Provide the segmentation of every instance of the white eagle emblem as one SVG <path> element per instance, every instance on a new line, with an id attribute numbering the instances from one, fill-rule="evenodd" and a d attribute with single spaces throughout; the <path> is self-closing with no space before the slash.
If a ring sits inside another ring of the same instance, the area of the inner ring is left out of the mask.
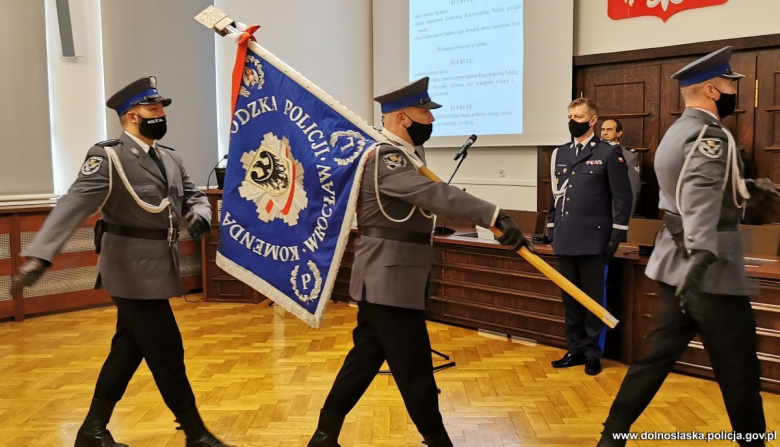
<path id="1" fill-rule="evenodd" d="M 249 55 L 246 59 L 246 64 L 244 68 L 242 79 L 242 85 L 239 91 L 240 96 L 249 97 L 251 89 L 261 90 L 265 81 L 261 62 L 256 57 Z"/>
<path id="2" fill-rule="evenodd" d="M 306 208 L 308 201 L 303 185 L 303 169 L 302 164 L 292 157 L 289 141 L 286 137 L 280 139 L 270 132 L 264 135 L 264 139 L 261 145 L 257 150 L 244 153 L 240 159 L 247 173 L 239 189 L 239 193 L 242 197 L 255 203 L 259 219 L 266 223 L 280 218 L 291 227 L 297 225 L 300 211 Z"/>

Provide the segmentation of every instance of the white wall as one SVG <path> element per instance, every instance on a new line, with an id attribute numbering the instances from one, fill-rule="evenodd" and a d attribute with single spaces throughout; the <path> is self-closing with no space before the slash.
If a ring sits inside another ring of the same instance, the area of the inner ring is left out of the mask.
<path id="1" fill-rule="evenodd" d="M 491 202 L 502 208 L 518 210 L 536 210 L 537 176 L 537 148 L 472 148 L 452 183 L 478 197 Z M 432 171 L 445 180 L 449 179 L 457 164 L 453 159 L 457 149 L 426 149 L 427 162 Z M 501 177 L 498 171 L 505 168 L 505 176 Z"/>
<path id="2" fill-rule="evenodd" d="M 56 0 L 45 0 L 47 17 L 50 99 L 52 122 L 52 139 L 53 143 L 55 192 L 63 195 L 75 179 L 90 147 L 96 143 L 106 139 L 105 104 L 103 81 L 103 63 L 101 43 L 101 27 L 100 0 L 70 0 L 71 17 L 77 54 L 83 55 L 77 58 L 62 58 L 56 3 Z"/>
<path id="3" fill-rule="evenodd" d="M 261 25 L 255 35 L 257 42 L 361 117 L 370 120 L 372 111 L 372 42 L 371 2 L 366 0 L 342 0 L 322 1 L 300 0 L 268 1 L 244 0 L 215 0 L 214 5 L 235 20 L 250 25 Z M 217 68 L 217 88 L 219 139 L 220 154 L 227 153 L 229 135 L 227 127 L 231 113 L 231 73 L 235 58 L 236 46 L 228 40 L 217 36 L 216 58 Z"/>
<path id="4" fill-rule="evenodd" d="M 780 33 L 780 0 L 730 0 L 722 5 L 683 11 L 674 15 L 665 23 L 658 17 L 640 17 L 614 21 L 607 16 L 607 0 L 577 0 L 575 6 L 574 55 L 585 55 L 678 45 L 715 40 Z"/>

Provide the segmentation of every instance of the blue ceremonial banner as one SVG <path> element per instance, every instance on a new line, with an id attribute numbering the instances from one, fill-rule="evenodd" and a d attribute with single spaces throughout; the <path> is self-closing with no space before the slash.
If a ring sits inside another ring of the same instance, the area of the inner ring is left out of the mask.
<path id="1" fill-rule="evenodd" d="M 220 240 L 216 264 L 231 275 L 249 285 L 310 325 L 318 328 L 332 291 L 351 227 L 365 159 L 373 148 L 379 135 L 377 131 L 257 44 L 248 40 L 245 32 L 239 48 L 233 79 L 234 102 L 228 160 L 220 217 Z"/>

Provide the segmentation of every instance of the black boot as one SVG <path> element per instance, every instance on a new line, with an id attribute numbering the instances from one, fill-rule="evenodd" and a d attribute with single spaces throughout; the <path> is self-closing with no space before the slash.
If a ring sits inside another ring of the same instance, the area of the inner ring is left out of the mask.
<path id="1" fill-rule="evenodd" d="M 609 419 L 604 424 L 604 429 L 600 440 L 596 447 L 625 447 L 627 442 L 625 439 L 615 439 L 614 434 L 619 433 L 629 433 L 630 429 L 630 425 L 621 424 L 610 422 Z"/>
<path id="2" fill-rule="evenodd" d="M 345 416 L 322 409 L 320 415 L 318 425 L 315 433 L 309 442 L 308 447 L 341 447 L 338 443 L 338 439 L 345 417 Z"/>
<path id="3" fill-rule="evenodd" d="M 423 443 L 429 447 L 453 447 L 453 444 L 444 428 L 443 427 L 440 431 L 433 435 L 429 436 L 424 436 L 424 440 Z"/>
<path id="4" fill-rule="evenodd" d="M 84 421 L 77 434 L 75 442 L 75 447 L 129 447 L 125 444 L 116 443 L 107 428 L 107 425 L 113 412 L 116 402 L 112 402 L 95 399 L 93 398 L 89 411 Z"/>
<path id="5" fill-rule="evenodd" d="M 193 409 L 177 417 L 176 421 L 180 424 L 186 435 L 186 447 L 231 447 L 225 444 L 212 435 L 206 428 L 197 410 Z"/>

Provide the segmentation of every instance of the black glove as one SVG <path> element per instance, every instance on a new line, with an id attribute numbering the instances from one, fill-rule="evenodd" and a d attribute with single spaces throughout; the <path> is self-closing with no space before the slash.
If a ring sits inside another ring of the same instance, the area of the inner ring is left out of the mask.
<path id="1" fill-rule="evenodd" d="M 500 209 L 494 226 L 504 234 L 496 239 L 501 245 L 511 246 L 513 251 L 518 251 L 521 247 L 525 247 L 534 254 L 536 252 L 531 243 L 524 237 L 522 232 L 509 215 Z"/>
<path id="2" fill-rule="evenodd" d="M 617 242 L 610 240 L 607 245 L 605 251 L 605 260 L 606 264 L 610 264 L 609 263 L 618 249 L 620 244 Z"/>
<path id="3" fill-rule="evenodd" d="M 677 288 L 676 295 L 680 300 L 680 305 L 683 312 L 687 311 L 692 303 L 697 299 L 701 292 L 703 281 L 709 266 L 714 263 L 717 259 L 716 255 L 706 250 L 693 250 L 690 255 L 691 263 L 688 271 L 682 285 Z"/>
<path id="4" fill-rule="evenodd" d="M 210 224 L 205 218 L 200 215 L 196 213 L 191 213 L 187 216 L 188 224 L 188 231 L 191 236 L 195 241 L 199 241 L 209 232 L 210 228 Z"/>
<path id="5" fill-rule="evenodd" d="M 764 178 L 760 179 L 749 179 L 745 180 L 747 189 L 751 196 L 749 200 L 748 205 L 752 207 L 761 206 L 773 206 L 780 198 L 780 194 L 775 185 L 770 179 Z"/>
<path id="6" fill-rule="evenodd" d="M 27 258 L 27 261 L 22 264 L 17 273 L 13 276 L 12 287 L 12 294 L 16 291 L 33 285 L 38 281 L 45 271 L 51 264 L 47 261 L 36 258 Z"/>

